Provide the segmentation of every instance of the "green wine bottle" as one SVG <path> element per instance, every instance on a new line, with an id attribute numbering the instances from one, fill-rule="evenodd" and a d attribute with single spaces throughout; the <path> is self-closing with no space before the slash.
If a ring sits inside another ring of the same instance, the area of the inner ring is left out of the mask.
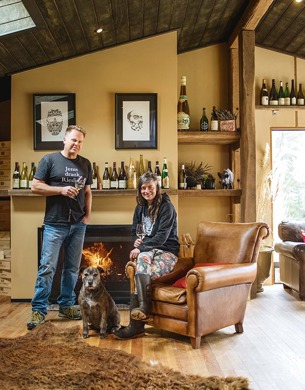
<path id="1" fill-rule="evenodd" d="M 162 174 L 162 188 L 165 189 L 169 189 L 169 176 L 167 164 L 167 160 L 165 156 L 163 163 Z"/>
<path id="2" fill-rule="evenodd" d="M 22 189 L 28 189 L 29 182 L 28 177 L 27 166 L 25 162 L 23 162 L 23 165 L 20 176 L 20 181 L 19 188 Z"/>

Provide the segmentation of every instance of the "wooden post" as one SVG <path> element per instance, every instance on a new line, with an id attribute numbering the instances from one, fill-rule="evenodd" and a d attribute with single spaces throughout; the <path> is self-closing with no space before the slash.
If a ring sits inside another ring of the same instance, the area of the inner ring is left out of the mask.
<path id="1" fill-rule="evenodd" d="M 256 220 L 256 152 L 255 129 L 255 40 L 255 31 L 250 31 L 242 30 L 239 36 L 238 46 L 239 54 L 239 74 L 240 116 L 241 138 L 240 158 L 241 168 L 241 186 L 242 190 L 241 203 L 241 222 L 252 222 Z"/>

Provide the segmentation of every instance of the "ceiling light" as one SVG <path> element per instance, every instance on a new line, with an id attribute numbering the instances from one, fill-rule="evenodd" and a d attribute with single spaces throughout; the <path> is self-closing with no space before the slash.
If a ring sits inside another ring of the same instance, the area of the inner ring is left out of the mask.
<path id="1" fill-rule="evenodd" d="M 94 31 L 99 34 L 100 33 L 103 31 L 103 28 L 98 28 Z"/>
<path id="2" fill-rule="evenodd" d="M 1 0 L 0 5 L 0 36 L 6 35 L 27 29 L 32 28 L 36 26 L 22 2 L 17 0 Z"/>

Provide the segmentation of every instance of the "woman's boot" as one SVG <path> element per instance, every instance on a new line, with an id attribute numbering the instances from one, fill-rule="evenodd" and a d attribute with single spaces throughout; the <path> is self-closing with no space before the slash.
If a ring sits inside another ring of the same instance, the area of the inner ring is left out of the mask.
<path id="1" fill-rule="evenodd" d="M 135 308 L 131 311 L 131 319 L 139 321 L 145 321 L 149 320 L 149 316 L 151 313 L 151 280 L 150 275 L 144 274 L 135 274 L 135 280 L 136 284 L 139 303 L 139 306 Z"/>
<path id="2" fill-rule="evenodd" d="M 144 326 L 145 328 L 145 323 L 140 321 L 137 321 L 133 320 L 130 316 L 130 322 L 128 326 L 120 328 L 120 329 L 114 332 L 114 337 L 121 340 L 134 338 L 139 337 L 143 335 L 145 335 Z M 130 313 L 134 308 L 139 306 L 138 296 L 135 294 L 131 294 L 130 301 Z"/>

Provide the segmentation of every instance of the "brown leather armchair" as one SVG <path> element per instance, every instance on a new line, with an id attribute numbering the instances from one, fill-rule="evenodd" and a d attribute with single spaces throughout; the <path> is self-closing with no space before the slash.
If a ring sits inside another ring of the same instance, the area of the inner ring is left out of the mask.
<path id="1" fill-rule="evenodd" d="M 305 230 L 305 221 L 295 220 L 288 221 L 282 221 L 278 227 L 279 238 L 283 241 L 275 243 L 275 251 L 279 253 L 280 273 L 280 279 L 285 289 L 287 288 L 292 289 L 297 292 L 302 300 L 305 300 L 305 244 L 301 235 L 301 230 Z"/>
<path id="2" fill-rule="evenodd" d="M 269 233 L 268 225 L 264 223 L 239 223 L 201 222 L 198 226 L 193 258 L 180 258 L 174 269 L 171 273 L 156 280 L 152 283 L 152 320 L 149 324 L 155 327 L 190 337 L 192 346 L 195 350 L 200 347 L 201 337 L 227 326 L 234 325 L 237 333 L 243 333 L 243 322 L 250 288 L 255 278 L 257 269 L 256 264 L 261 242 Z M 135 267 L 134 262 L 129 261 L 126 266 L 126 273 L 130 280 L 131 293 L 135 287 L 134 281 Z M 185 288 L 173 286 L 174 282 L 179 285 L 185 283 Z"/>

